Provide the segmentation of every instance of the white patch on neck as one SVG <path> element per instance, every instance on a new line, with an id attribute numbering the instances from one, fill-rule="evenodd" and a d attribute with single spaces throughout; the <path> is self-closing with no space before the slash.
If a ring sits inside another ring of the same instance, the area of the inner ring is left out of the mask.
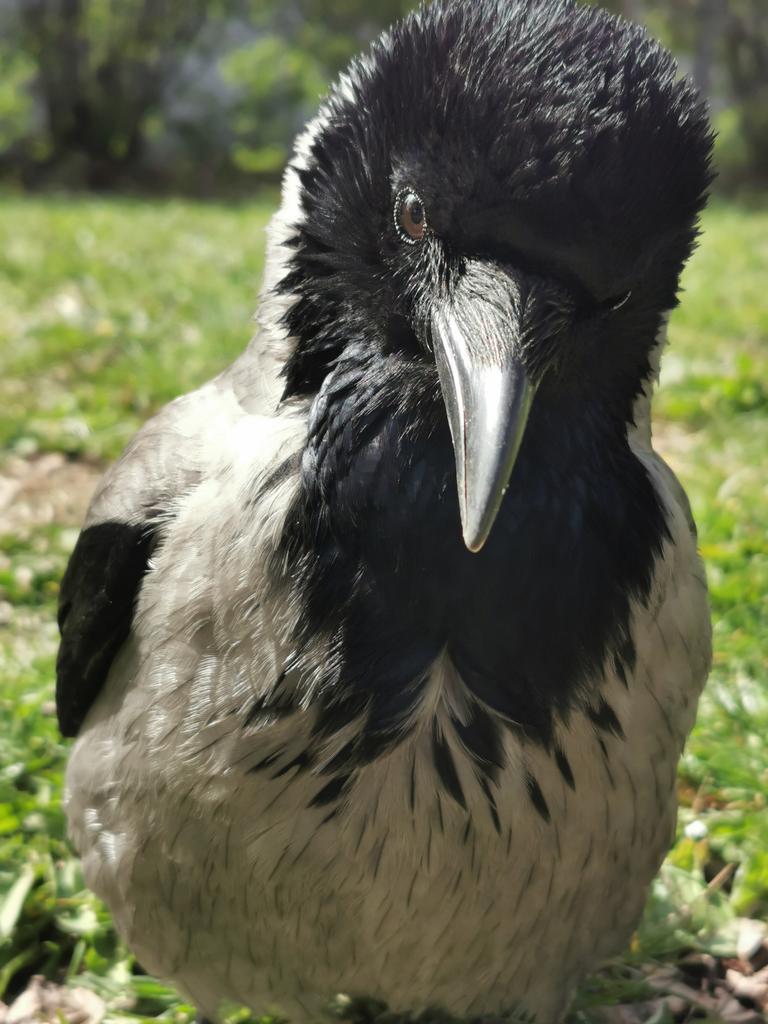
<path id="1" fill-rule="evenodd" d="M 256 321 L 261 331 L 261 336 L 267 339 L 270 354 L 281 366 L 295 349 L 298 340 L 289 334 L 285 321 L 288 312 L 297 300 L 296 294 L 281 294 L 277 288 L 290 271 L 290 249 L 287 244 L 306 220 L 301 195 L 301 172 L 306 170 L 313 164 L 312 145 L 328 122 L 328 115 L 322 107 L 317 116 L 311 120 L 295 141 L 293 154 L 284 171 L 280 206 L 267 227 L 267 242 L 264 273 Z"/>
<path id="2" fill-rule="evenodd" d="M 666 313 L 663 317 L 654 346 L 650 354 L 650 363 L 651 371 L 644 383 L 642 392 L 635 401 L 633 408 L 633 416 L 634 424 L 629 427 L 628 436 L 633 448 L 652 451 L 652 405 L 653 393 L 659 379 L 662 353 L 667 343 L 668 327 L 670 314 Z"/>

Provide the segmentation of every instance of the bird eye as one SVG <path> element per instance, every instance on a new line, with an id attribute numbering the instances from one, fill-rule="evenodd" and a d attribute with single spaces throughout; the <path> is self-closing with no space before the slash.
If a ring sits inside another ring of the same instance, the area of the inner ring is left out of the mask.
<path id="1" fill-rule="evenodd" d="M 427 228 L 426 214 L 422 200 L 413 190 L 407 189 L 399 193 L 395 202 L 394 216 L 396 228 L 401 238 L 409 244 L 414 244 L 424 239 Z"/>
<path id="2" fill-rule="evenodd" d="M 628 291 L 607 301 L 607 307 L 610 312 L 618 311 L 620 309 L 629 301 L 632 296 L 632 291 L 628 289 Z"/>

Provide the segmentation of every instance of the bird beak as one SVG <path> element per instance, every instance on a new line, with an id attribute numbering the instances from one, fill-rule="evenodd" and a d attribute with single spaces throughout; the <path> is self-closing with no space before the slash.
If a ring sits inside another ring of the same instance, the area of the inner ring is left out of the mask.
<path id="1" fill-rule="evenodd" d="M 502 502 L 519 451 L 535 390 L 520 356 L 521 321 L 512 297 L 521 293 L 515 277 L 495 267 L 476 263 L 473 272 L 460 281 L 450 301 L 433 309 L 431 324 L 435 357 L 455 453 L 458 490 L 463 535 L 466 546 L 471 552 L 478 552 L 486 542 Z"/>

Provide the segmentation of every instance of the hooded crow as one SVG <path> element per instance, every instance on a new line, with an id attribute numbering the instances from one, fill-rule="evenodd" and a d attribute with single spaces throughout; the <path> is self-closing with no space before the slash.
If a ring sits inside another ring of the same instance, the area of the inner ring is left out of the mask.
<path id="1" fill-rule="evenodd" d="M 436 0 L 388 31 L 342 75 L 295 146 L 270 232 L 257 335 L 241 358 L 215 380 L 170 404 L 139 432 L 96 494 L 62 584 L 57 695 L 61 731 L 76 738 L 67 771 L 67 817 L 90 887 L 108 903 L 118 929 L 147 970 L 170 979 L 211 1019 L 232 1001 L 308 1021 L 335 992 L 377 997 L 399 1012 L 438 1007 L 457 1015 L 525 1015 L 545 1024 L 559 1020 L 584 975 L 627 943 L 675 828 L 675 770 L 711 660 L 706 586 L 686 494 L 651 446 L 650 401 L 667 321 L 710 182 L 711 136 L 704 107 L 669 55 L 637 27 L 573 0 Z"/>

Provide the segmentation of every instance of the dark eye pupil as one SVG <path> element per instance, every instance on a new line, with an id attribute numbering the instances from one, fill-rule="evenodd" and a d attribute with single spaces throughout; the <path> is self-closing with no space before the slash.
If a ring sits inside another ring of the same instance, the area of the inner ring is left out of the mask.
<path id="1" fill-rule="evenodd" d="M 422 224 L 424 214 L 422 205 L 420 201 L 416 199 L 412 199 L 408 201 L 407 212 L 412 222 L 416 225 Z"/>
<path id="2" fill-rule="evenodd" d="M 403 190 L 396 198 L 394 210 L 395 227 L 403 240 L 411 244 L 419 243 L 425 236 L 427 229 L 427 220 L 425 208 L 418 194 L 412 190 Z"/>

